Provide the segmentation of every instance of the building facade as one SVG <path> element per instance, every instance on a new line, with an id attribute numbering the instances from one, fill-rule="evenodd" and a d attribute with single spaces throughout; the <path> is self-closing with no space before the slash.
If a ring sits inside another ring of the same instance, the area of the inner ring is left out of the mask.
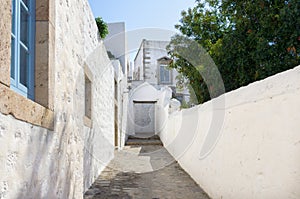
<path id="1" fill-rule="evenodd" d="M 176 76 L 179 74 L 173 69 L 169 69 L 168 65 L 172 62 L 167 53 L 166 48 L 169 43 L 168 41 L 152 41 L 144 39 L 142 42 L 134 60 L 134 68 L 133 79 L 131 83 L 131 89 L 129 93 L 128 114 L 128 134 L 142 137 L 149 136 L 160 133 L 164 126 L 166 118 L 168 117 L 168 113 L 173 110 L 178 110 L 180 103 L 174 99 L 171 100 L 172 97 L 176 97 L 177 92 L 176 87 Z M 171 103 L 174 101 L 179 103 Z"/>
<path id="2" fill-rule="evenodd" d="M 0 146 L 0 198 L 82 198 L 84 193 L 106 165 L 113 157 L 115 144 L 114 123 L 114 83 L 115 79 L 114 68 L 102 40 L 99 38 L 96 24 L 87 0 L 73 1 L 43 0 L 2 0 L 0 10 L 1 15 L 0 22 Z"/>
<path id="3" fill-rule="evenodd" d="M 114 23 L 108 23 L 108 30 L 109 34 L 107 36 L 104 41 L 104 43 L 108 51 L 112 58 L 117 59 L 119 60 L 121 65 L 123 73 L 126 77 L 129 70 L 129 63 L 127 51 L 127 39 L 126 34 L 125 23 L 123 22 L 116 22 Z"/>
<path id="4" fill-rule="evenodd" d="M 147 82 L 150 84 L 154 85 L 159 88 L 164 86 L 168 86 L 175 87 L 176 85 L 175 77 L 177 76 L 177 72 L 173 69 L 174 70 L 168 70 L 168 65 L 172 60 L 168 56 L 166 48 L 169 43 L 168 41 L 153 41 L 144 39 L 141 44 L 136 56 L 134 60 L 134 74 L 133 81 L 138 81 Z"/>
<path id="5" fill-rule="evenodd" d="M 142 42 L 134 60 L 134 70 L 133 75 L 132 88 L 135 88 L 141 84 L 146 82 L 158 89 L 162 88 L 166 86 L 172 89 L 172 96 L 180 101 L 189 101 L 189 93 L 187 87 L 180 88 L 177 84 L 178 80 L 175 78 L 178 76 L 178 72 L 174 69 L 171 69 L 167 66 L 173 61 L 170 58 L 166 49 L 170 41 L 158 41 L 148 40 L 144 39 Z"/>
<path id="6" fill-rule="evenodd" d="M 128 93 L 128 82 L 127 84 L 128 77 L 129 65 L 127 49 L 127 40 L 125 26 L 125 22 L 118 22 L 114 23 L 108 23 L 108 29 L 109 33 L 104 41 L 105 46 L 110 59 L 114 67 L 114 86 L 115 98 L 114 102 L 115 124 L 115 147 L 118 149 L 122 149 L 125 144 L 126 133 L 127 127 L 127 115 Z"/>

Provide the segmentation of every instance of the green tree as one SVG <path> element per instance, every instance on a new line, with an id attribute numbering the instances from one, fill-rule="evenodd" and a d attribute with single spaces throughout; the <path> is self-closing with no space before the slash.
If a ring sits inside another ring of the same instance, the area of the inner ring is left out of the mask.
<path id="1" fill-rule="evenodd" d="M 108 31 L 108 27 L 106 23 L 105 23 L 101 17 L 99 17 L 95 18 L 95 20 L 98 28 L 99 34 L 99 36 L 103 39 L 107 36 L 109 32 Z"/>
<path id="2" fill-rule="evenodd" d="M 228 16 L 231 28 L 228 33 L 224 36 L 222 43 L 221 54 L 218 65 L 223 76 L 227 75 L 230 78 L 224 78 L 225 86 L 227 90 L 231 90 L 277 73 L 294 67 L 300 63 L 299 56 L 300 45 L 299 41 L 300 31 L 300 5 L 298 0 L 282 1 L 268 1 L 264 0 L 246 1 L 237 1 L 227 0 L 222 3 L 222 14 Z"/>
<path id="3" fill-rule="evenodd" d="M 175 35 L 171 40 L 170 44 L 167 48 L 170 55 L 175 61 L 171 63 L 171 67 L 176 69 L 180 73 L 189 80 L 188 84 L 188 88 L 190 91 L 192 104 L 198 104 L 207 101 L 213 97 L 215 97 L 222 93 L 219 85 L 213 85 L 211 80 L 215 79 L 212 65 L 214 65 L 207 57 L 217 53 L 217 47 L 220 43 L 226 31 L 226 19 L 223 18 L 218 9 L 219 4 L 218 1 L 209 1 L 209 3 L 201 3 L 199 0 L 197 6 L 194 7 L 182 12 L 182 19 L 179 21 L 182 23 L 175 26 L 184 36 L 180 35 Z M 211 9 L 206 9 L 207 6 L 211 6 Z M 189 39 L 191 39 L 197 42 L 194 42 Z"/>
<path id="4" fill-rule="evenodd" d="M 291 0 L 285 1 L 281 0 L 246 0 L 242 1 L 226 0 L 209 0 L 205 2 L 198 0 L 195 7 L 182 12 L 182 18 L 179 24 L 175 26 L 183 35 L 194 40 L 206 50 L 215 62 L 223 78 L 226 91 L 232 90 L 248 84 L 254 81 L 265 78 L 276 73 L 292 68 L 300 64 L 300 4 L 298 0 Z M 178 34 L 172 38 L 169 48 L 168 46 L 169 53 L 175 60 L 170 67 L 176 68 L 185 77 L 189 79 L 192 88 L 199 103 L 209 100 L 210 98 L 218 95 L 218 91 L 213 95 L 209 94 L 210 88 L 203 80 L 202 75 L 197 72 L 198 65 L 189 63 L 186 58 L 172 50 L 176 45 L 181 44 L 182 39 Z M 209 68 L 209 64 L 202 64 L 203 70 Z"/>

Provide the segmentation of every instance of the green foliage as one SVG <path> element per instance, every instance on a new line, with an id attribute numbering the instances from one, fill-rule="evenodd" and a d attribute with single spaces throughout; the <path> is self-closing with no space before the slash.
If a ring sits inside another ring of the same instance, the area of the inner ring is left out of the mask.
<path id="1" fill-rule="evenodd" d="M 182 109 L 186 109 L 191 107 L 191 106 L 190 102 L 182 101 L 180 109 L 181 108 Z"/>
<path id="2" fill-rule="evenodd" d="M 103 39 L 106 37 L 109 32 L 108 33 L 108 28 L 106 23 L 105 23 L 101 17 L 96 17 L 98 18 L 95 18 L 96 23 L 98 28 L 100 37 Z"/>
<path id="3" fill-rule="evenodd" d="M 218 67 L 223 79 L 226 91 L 230 91 L 246 85 L 254 81 L 262 79 L 280 72 L 294 67 L 300 64 L 300 5 L 298 0 L 272 0 L 246 0 L 242 1 L 226 0 L 209 0 L 205 2 L 198 0 L 195 7 L 182 12 L 182 18 L 179 24 L 175 26 L 183 35 L 196 41 L 208 52 Z M 198 71 L 199 64 L 189 63 L 186 58 L 172 50 L 182 43 L 182 39 L 178 34 L 172 38 L 169 48 L 169 53 L 175 60 L 170 67 L 177 69 L 185 77 L 189 79 L 191 88 L 195 93 L 198 103 L 204 102 L 217 95 L 219 88 L 216 88 L 215 95 L 209 94 L 211 91 L 210 85 L 204 82 L 202 75 Z M 207 70 L 209 64 L 200 64 Z"/>

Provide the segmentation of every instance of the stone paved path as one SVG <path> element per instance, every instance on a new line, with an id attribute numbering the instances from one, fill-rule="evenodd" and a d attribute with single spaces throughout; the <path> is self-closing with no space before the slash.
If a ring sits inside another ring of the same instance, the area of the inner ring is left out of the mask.
<path id="1" fill-rule="evenodd" d="M 108 166 L 102 173 L 89 190 L 84 194 L 84 199 L 164 199 L 210 199 L 206 194 L 174 160 L 168 152 L 161 146 L 153 146 L 126 146 L 124 150 L 115 152 L 115 157 Z"/>

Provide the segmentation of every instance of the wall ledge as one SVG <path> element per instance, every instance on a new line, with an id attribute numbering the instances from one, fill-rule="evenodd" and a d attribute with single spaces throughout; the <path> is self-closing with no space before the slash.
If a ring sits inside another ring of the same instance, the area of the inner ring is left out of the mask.
<path id="1" fill-rule="evenodd" d="M 15 92 L 5 85 L 1 83 L 0 84 L 0 112 L 5 115 L 11 115 L 17 119 L 34 125 L 43 127 L 48 129 L 52 131 L 54 130 L 54 112 L 29 99 L 26 98 Z"/>

